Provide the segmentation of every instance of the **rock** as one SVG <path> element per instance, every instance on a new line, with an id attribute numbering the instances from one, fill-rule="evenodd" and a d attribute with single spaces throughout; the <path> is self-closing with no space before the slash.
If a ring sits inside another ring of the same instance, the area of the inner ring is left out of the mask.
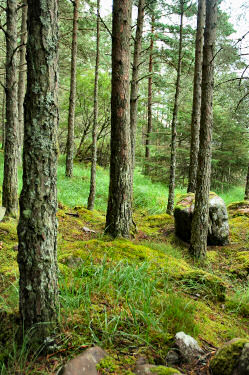
<path id="1" fill-rule="evenodd" d="M 192 337 L 188 335 L 187 335 L 183 332 L 178 332 L 175 336 L 175 344 L 177 347 L 183 360 L 186 362 L 190 362 L 197 359 L 198 358 L 204 354 L 203 350 L 200 347 L 196 340 Z"/>
<path id="2" fill-rule="evenodd" d="M 167 354 L 166 359 L 167 364 L 170 365 L 174 365 L 179 363 L 180 361 L 180 357 L 178 353 L 174 350 L 170 350 Z"/>
<path id="3" fill-rule="evenodd" d="M 99 347 L 96 346 L 88 349 L 82 354 L 76 357 L 67 363 L 64 367 L 60 369 L 57 375 L 98 375 L 98 370 L 97 372 L 96 366 L 102 359 L 106 357 L 106 353 Z"/>
<path id="4" fill-rule="evenodd" d="M 239 362 L 238 367 L 236 371 L 237 371 L 238 375 L 249 375 L 249 343 L 246 343 L 243 348 L 242 351 L 240 358 L 239 357 Z"/>
<path id="5" fill-rule="evenodd" d="M 214 193 L 210 193 L 209 198 L 209 222 L 208 239 L 207 241 L 208 245 L 216 245 L 220 246 L 228 244 L 229 231 L 228 218 L 227 210 L 224 201 L 219 196 Z M 189 194 L 182 195 L 178 201 L 174 210 L 175 228 L 175 232 L 177 236 L 186 242 L 190 242 L 191 230 L 191 224 L 193 215 L 194 207 L 194 201 L 195 195 L 192 193 L 187 193 Z"/>
<path id="6" fill-rule="evenodd" d="M 97 232 L 93 230 L 88 228 L 89 227 L 84 227 L 81 229 L 85 232 L 90 233 L 95 233 Z"/>
<path id="7" fill-rule="evenodd" d="M 5 214 L 6 210 L 6 208 L 5 207 L 0 206 L 0 222 L 3 218 Z"/>
<path id="8" fill-rule="evenodd" d="M 158 366 L 147 364 L 143 364 L 141 365 L 137 365 L 135 370 L 135 374 L 138 375 L 177 375 L 182 374 L 176 369 L 164 366 Z"/>
<path id="9" fill-rule="evenodd" d="M 212 359 L 209 366 L 211 370 L 213 375 L 248 375 L 249 372 L 239 372 L 239 367 L 245 368 L 248 367 L 249 362 L 246 363 L 246 353 L 248 356 L 248 345 L 243 352 L 243 350 L 246 344 L 249 344 L 247 340 L 239 338 L 235 338 L 227 343 L 217 351 L 216 355 Z"/>
<path id="10" fill-rule="evenodd" d="M 235 202 L 230 204 L 227 208 L 230 216 L 235 217 L 241 216 L 245 216 L 249 217 L 249 201 L 241 201 L 239 202 Z"/>

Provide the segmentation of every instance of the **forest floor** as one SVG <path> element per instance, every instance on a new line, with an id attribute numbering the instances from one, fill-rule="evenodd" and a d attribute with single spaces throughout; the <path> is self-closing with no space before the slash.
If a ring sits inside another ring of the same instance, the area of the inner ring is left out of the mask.
<path id="1" fill-rule="evenodd" d="M 50 348 L 50 352 L 44 355 L 41 348 L 34 352 L 29 335 L 26 336 L 22 345 L 18 345 L 18 326 L 20 325 L 18 313 L 18 281 L 16 220 L 11 219 L 0 222 L 0 374 L 38 374 L 47 375 L 56 373 L 60 366 L 92 345 L 98 345 L 105 349 L 110 357 L 101 364 L 99 374 L 121 374 L 132 375 L 136 359 L 145 354 L 151 364 L 164 364 L 167 353 L 172 346 L 175 332 L 182 331 L 195 337 L 206 353 L 211 356 L 221 344 L 235 337 L 249 337 L 249 291 L 248 284 L 249 262 L 249 214 L 237 211 L 235 204 L 229 208 L 230 244 L 223 247 L 208 247 L 207 261 L 203 264 L 194 263 L 188 252 L 188 245 L 175 237 L 173 218 L 166 214 L 151 214 L 146 210 L 136 209 L 134 216 L 137 228 L 131 240 L 113 239 L 103 234 L 105 219 L 103 211 L 89 211 L 82 206 L 67 206 L 63 201 L 59 203 L 58 216 L 59 225 L 58 246 L 59 278 L 60 295 L 59 324 L 55 337 L 56 346 Z M 207 367 L 192 363 L 191 366 L 181 366 L 181 371 L 187 374 L 208 374 Z"/>

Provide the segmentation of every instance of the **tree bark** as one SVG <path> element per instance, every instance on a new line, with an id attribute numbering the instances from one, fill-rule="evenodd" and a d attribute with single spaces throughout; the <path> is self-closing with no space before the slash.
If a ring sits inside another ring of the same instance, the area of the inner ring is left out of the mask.
<path id="1" fill-rule="evenodd" d="M 133 186 L 133 175 L 135 167 L 135 155 L 136 139 L 137 117 L 138 98 L 139 80 L 139 75 L 140 57 L 142 46 L 142 39 L 144 19 L 145 9 L 145 0 L 139 0 L 138 7 L 137 25 L 136 32 L 134 47 L 133 65 L 132 72 L 131 88 L 130 109 L 130 118 L 131 140 L 131 186 Z"/>
<path id="2" fill-rule="evenodd" d="M 74 7 L 73 27 L 72 44 L 71 67 L 71 72 L 70 93 L 69 104 L 68 127 L 67 145 L 66 164 L 66 173 L 65 173 L 67 177 L 73 177 L 73 168 L 74 146 L 74 131 L 75 113 L 76 91 L 76 83 L 77 47 L 78 18 L 78 14 L 79 0 L 75 0 L 73 3 Z"/>
<path id="3" fill-rule="evenodd" d="M 173 214 L 174 204 L 175 177 L 176 167 L 176 141 L 177 133 L 176 129 L 178 112 L 179 103 L 180 85 L 181 72 L 182 58 L 182 52 L 183 30 L 183 26 L 184 4 L 184 0 L 180 0 L 180 24 L 179 37 L 178 60 L 177 73 L 176 86 L 174 106 L 173 112 L 173 116 L 171 130 L 172 133 L 171 138 L 171 155 L 170 172 L 169 191 L 167 209 L 167 213 L 171 215 Z"/>
<path id="4" fill-rule="evenodd" d="M 109 195 L 105 231 L 115 237 L 118 236 L 129 237 L 131 218 L 131 187 L 130 183 L 131 173 L 131 156 L 130 133 L 130 104 L 129 81 L 130 57 L 131 15 L 131 7 L 132 5 L 130 0 L 114 0 L 113 5 L 112 56 L 112 83 L 111 106 L 111 147 L 110 170 L 110 176 Z"/>
<path id="5" fill-rule="evenodd" d="M 152 15 L 151 26 L 151 35 L 150 46 L 149 67 L 149 73 L 150 75 L 148 79 L 148 110 L 147 125 L 147 129 L 145 143 L 145 174 L 149 174 L 149 169 L 150 147 L 150 136 L 152 129 L 152 87 L 153 81 L 152 77 L 153 67 L 153 58 L 154 36 L 154 25 L 155 19 L 154 15 Z"/>
<path id="6" fill-rule="evenodd" d="M 6 96 L 5 92 L 5 88 L 3 88 L 2 99 L 2 121 L 1 119 L 2 123 L 2 142 L 1 149 L 4 150 L 5 138 L 5 127 L 6 111 L 6 107 L 5 100 Z M 4 80 L 5 86 L 6 84 L 6 80 Z"/>
<path id="7" fill-rule="evenodd" d="M 199 0 L 198 5 L 197 25 L 197 29 L 195 47 L 195 70 L 194 74 L 193 97 L 192 117 L 191 126 L 191 139 L 190 158 L 189 173 L 188 192 L 195 192 L 196 186 L 196 178 L 198 163 L 199 140 L 200 124 L 201 98 L 202 67 L 203 57 L 203 47 L 204 33 L 205 21 L 206 5 L 205 0 Z"/>
<path id="8" fill-rule="evenodd" d="M 18 120 L 17 115 L 18 111 L 17 104 L 17 52 L 16 54 L 17 46 L 17 7 L 18 5 L 16 0 L 7 0 L 7 15 L 6 46 L 6 112 L 5 135 L 4 162 L 4 173 L 2 197 L 2 203 L 5 208 L 6 206 L 6 215 L 15 217 L 17 216 L 18 206 L 17 158 L 18 154 Z"/>
<path id="9" fill-rule="evenodd" d="M 97 152 L 97 135 L 98 113 L 98 90 L 99 68 L 99 54 L 100 32 L 100 0 L 97 0 L 97 16 L 96 39 L 96 57 L 95 72 L 94 95 L 94 115 L 92 131 L 92 151 L 91 170 L 90 191 L 88 199 L 88 204 L 87 208 L 90 210 L 93 210 L 94 206 L 96 191 L 96 174 Z"/>
<path id="10" fill-rule="evenodd" d="M 19 153 L 18 158 L 21 162 L 22 149 L 23 145 L 23 137 L 24 115 L 24 109 L 23 107 L 25 94 L 26 84 L 26 54 L 27 32 L 27 0 L 23 0 L 22 14 L 21 35 L 21 46 L 19 50 L 20 51 L 19 68 L 18 92 L 18 119 L 19 127 L 18 131 L 19 135 L 19 141 L 18 150 Z"/>
<path id="11" fill-rule="evenodd" d="M 24 106 L 25 127 L 24 132 L 23 167 L 23 186 L 20 198 L 20 217 L 18 227 L 19 246 L 18 251 L 18 261 L 20 274 L 19 289 L 19 303 L 21 318 L 26 331 L 35 325 L 37 330 L 36 339 L 44 339 L 54 327 L 57 317 L 57 304 L 58 300 L 57 281 L 57 222 L 56 218 L 57 202 L 57 156 L 56 137 L 58 121 L 57 86 L 57 79 L 58 65 L 57 61 L 58 41 L 58 29 L 57 0 L 28 0 L 28 30 L 27 53 L 27 89 Z"/>
<path id="12" fill-rule="evenodd" d="M 246 180 L 245 195 L 244 199 L 247 200 L 249 200 L 249 164 L 248 166 L 248 170 Z"/>
<path id="13" fill-rule="evenodd" d="M 202 95 L 201 110 L 200 133 L 200 146 L 198 158 L 197 184 L 196 188 L 195 205 L 192 224 L 191 234 L 190 251 L 195 258 L 205 258 L 207 247 L 208 222 L 209 208 L 210 176 L 211 176 L 212 132 L 213 112 L 212 108 L 213 98 L 214 74 L 214 61 L 217 15 L 217 0 L 206 0 L 206 22 L 204 36 L 203 65 L 202 76 Z"/>

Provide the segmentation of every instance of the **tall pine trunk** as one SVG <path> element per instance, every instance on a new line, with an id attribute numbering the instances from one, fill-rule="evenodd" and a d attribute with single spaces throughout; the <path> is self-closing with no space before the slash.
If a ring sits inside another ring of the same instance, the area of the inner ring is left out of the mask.
<path id="1" fill-rule="evenodd" d="M 204 36 L 203 63 L 202 78 L 201 122 L 200 123 L 200 146 L 198 159 L 197 183 L 196 188 L 195 205 L 193 217 L 191 234 L 190 251 L 195 258 L 205 258 L 206 254 L 207 246 L 209 208 L 210 177 L 211 177 L 212 133 L 213 111 L 212 109 L 213 97 L 214 75 L 214 59 L 216 34 L 217 12 L 217 0 L 206 0 L 206 22 Z"/>
<path id="2" fill-rule="evenodd" d="M 140 57 L 142 46 L 142 39 L 144 19 L 145 9 L 145 0 L 139 0 L 138 7 L 138 11 L 136 33 L 134 47 L 133 63 L 132 72 L 131 88 L 130 109 L 130 118 L 131 140 L 131 185 L 133 185 L 133 176 L 135 165 L 135 154 L 136 140 L 137 118 L 138 97 L 139 81 L 139 75 Z"/>
<path id="3" fill-rule="evenodd" d="M 97 16 L 96 39 L 96 55 L 95 72 L 94 95 L 94 113 L 92 133 L 92 151 L 91 170 L 90 191 L 88 199 L 88 206 L 87 206 L 89 210 L 93 210 L 94 206 L 96 191 L 96 175 L 97 153 L 97 135 L 98 113 L 98 90 L 99 68 L 99 59 L 100 27 L 100 0 L 97 0 Z"/>
<path id="4" fill-rule="evenodd" d="M 2 197 L 2 204 L 6 209 L 6 215 L 16 217 L 18 209 L 18 195 L 17 168 L 18 146 L 18 120 L 17 113 L 18 115 L 17 100 L 17 52 L 16 54 L 17 46 L 17 7 L 18 5 L 16 0 L 7 0 L 7 15 L 6 46 L 6 112 L 5 135 L 4 162 L 4 173 Z"/>
<path id="5" fill-rule="evenodd" d="M 114 0 L 113 5 L 112 52 L 112 83 L 111 106 L 111 149 L 109 194 L 105 231 L 115 237 L 118 236 L 128 237 L 129 233 L 132 216 L 131 211 L 131 157 L 130 134 L 130 104 L 129 81 L 130 59 L 131 14 L 131 9 L 132 5 L 130 0 L 122 1 L 118 0 Z"/>
<path id="6" fill-rule="evenodd" d="M 2 111 L 1 115 L 2 129 L 2 142 L 1 149 L 4 150 L 5 138 L 5 127 L 6 111 L 6 107 L 5 100 L 6 96 L 5 92 L 5 88 L 3 86 L 2 99 Z M 5 82 L 4 80 L 5 84 L 4 86 L 6 86 L 6 80 Z"/>
<path id="7" fill-rule="evenodd" d="M 184 0 L 180 0 L 180 23 L 179 38 L 178 59 L 177 74 L 176 85 L 175 98 L 173 112 L 173 116 L 171 128 L 172 135 L 171 136 L 171 157 L 170 170 L 169 191 L 167 209 L 168 214 L 172 215 L 174 207 L 174 198 L 175 184 L 176 162 L 176 141 L 177 133 L 176 129 L 178 112 L 179 103 L 180 85 L 181 72 L 182 58 L 182 51 L 183 31 L 183 27 L 184 5 Z"/>
<path id="8" fill-rule="evenodd" d="M 147 108 L 148 112 L 147 121 L 147 129 L 145 143 L 145 174 L 149 174 L 149 169 L 150 147 L 150 137 L 152 129 L 152 87 L 153 81 L 152 77 L 153 69 L 153 59 L 154 37 L 154 25 L 155 19 L 154 15 L 152 15 L 151 26 L 151 34 L 150 47 L 149 64 L 149 68 L 148 89 L 148 101 Z"/>
<path id="9" fill-rule="evenodd" d="M 21 46 L 19 50 L 20 54 L 19 61 L 19 68 L 18 91 L 18 121 L 19 125 L 18 129 L 19 141 L 18 148 L 19 146 L 19 153 L 18 157 L 21 162 L 21 157 L 23 144 L 24 110 L 24 101 L 26 85 L 26 54 L 27 32 L 27 0 L 23 0 L 22 5 L 23 5 L 22 10 L 21 36 Z"/>
<path id="10" fill-rule="evenodd" d="M 248 166 L 248 170 L 246 180 L 245 195 L 244 199 L 247 200 L 249 200 L 249 164 Z"/>
<path id="11" fill-rule="evenodd" d="M 78 22 L 78 14 L 79 0 L 74 0 L 73 3 L 74 8 L 73 25 L 72 45 L 71 66 L 71 72 L 70 93 L 69 104 L 68 127 L 67 143 L 66 164 L 66 171 L 65 173 L 67 177 L 73 177 L 73 169 L 74 147 L 74 131 L 75 113 L 76 91 L 76 85 L 77 51 L 77 44 Z"/>
<path id="12" fill-rule="evenodd" d="M 28 31 L 27 54 L 27 90 L 25 98 L 24 112 L 25 120 L 23 157 L 23 186 L 20 198 L 20 217 L 18 227 L 19 246 L 18 251 L 18 261 L 20 274 L 19 289 L 19 302 L 21 318 L 26 331 L 36 324 L 37 339 L 44 339 L 54 327 L 57 317 L 57 304 L 58 300 L 57 281 L 57 221 L 56 217 L 57 205 L 57 156 L 56 137 L 58 121 L 57 86 L 58 64 L 57 60 L 58 42 L 58 31 L 57 0 L 28 0 Z"/>
<path id="13" fill-rule="evenodd" d="M 195 47 L 195 69 L 194 74 L 193 97 L 192 115 L 191 128 L 191 139 L 190 158 L 189 173 L 188 192 L 195 192 L 196 186 L 196 178 L 198 163 L 199 140 L 200 124 L 201 98 L 202 67 L 203 57 L 203 47 L 204 33 L 205 21 L 206 5 L 205 0 L 199 0 L 198 4 L 197 27 Z"/>

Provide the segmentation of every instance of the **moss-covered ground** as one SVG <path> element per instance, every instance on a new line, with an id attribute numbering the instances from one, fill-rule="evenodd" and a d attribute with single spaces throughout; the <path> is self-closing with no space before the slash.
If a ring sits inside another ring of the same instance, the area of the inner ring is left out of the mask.
<path id="1" fill-rule="evenodd" d="M 20 345 L 18 328 L 20 324 L 18 313 L 18 267 L 16 262 L 17 246 L 16 221 L 12 219 L 0 222 L 0 374 L 55 374 L 59 367 L 69 359 L 81 353 L 84 348 L 97 344 L 103 347 L 109 354 L 109 359 L 103 362 L 99 368 L 99 374 L 133 374 L 136 358 L 145 354 L 152 364 L 165 365 L 165 359 L 176 332 L 182 331 L 196 338 L 205 351 L 210 352 L 223 343 L 235 337 L 249 338 L 248 318 L 249 314 L 249 289 L 247 285 L 249 270 L 249 217 L 243 210 L 239 213 L 234 205 L 229 208 L 230 218 L 230 244 L 224 247 L 209 247 L 207 261 L 203 264 L 196 264 L 188 254 L 188 245 L 175 237 L 173 218 L 166 214 L 151 214 L 151 210 L 136 208 L 134 215 L 136 230 L 130 240 L 113 239 L 103 234 L 105 219 L 103 211 L 89 211 L 82 206 L 67 206 L 65 201 L 61 201 L 58 210 L 59 231 L 58 238 L 59 283 L 60 293 L 59 326 L 55 336 L 55 346 L 45 355 L 39 351 L 34 352 L 28 335 Z M 190 374 L 201 373 L 193 368 L 185 368 L 180 371 Z"/>

